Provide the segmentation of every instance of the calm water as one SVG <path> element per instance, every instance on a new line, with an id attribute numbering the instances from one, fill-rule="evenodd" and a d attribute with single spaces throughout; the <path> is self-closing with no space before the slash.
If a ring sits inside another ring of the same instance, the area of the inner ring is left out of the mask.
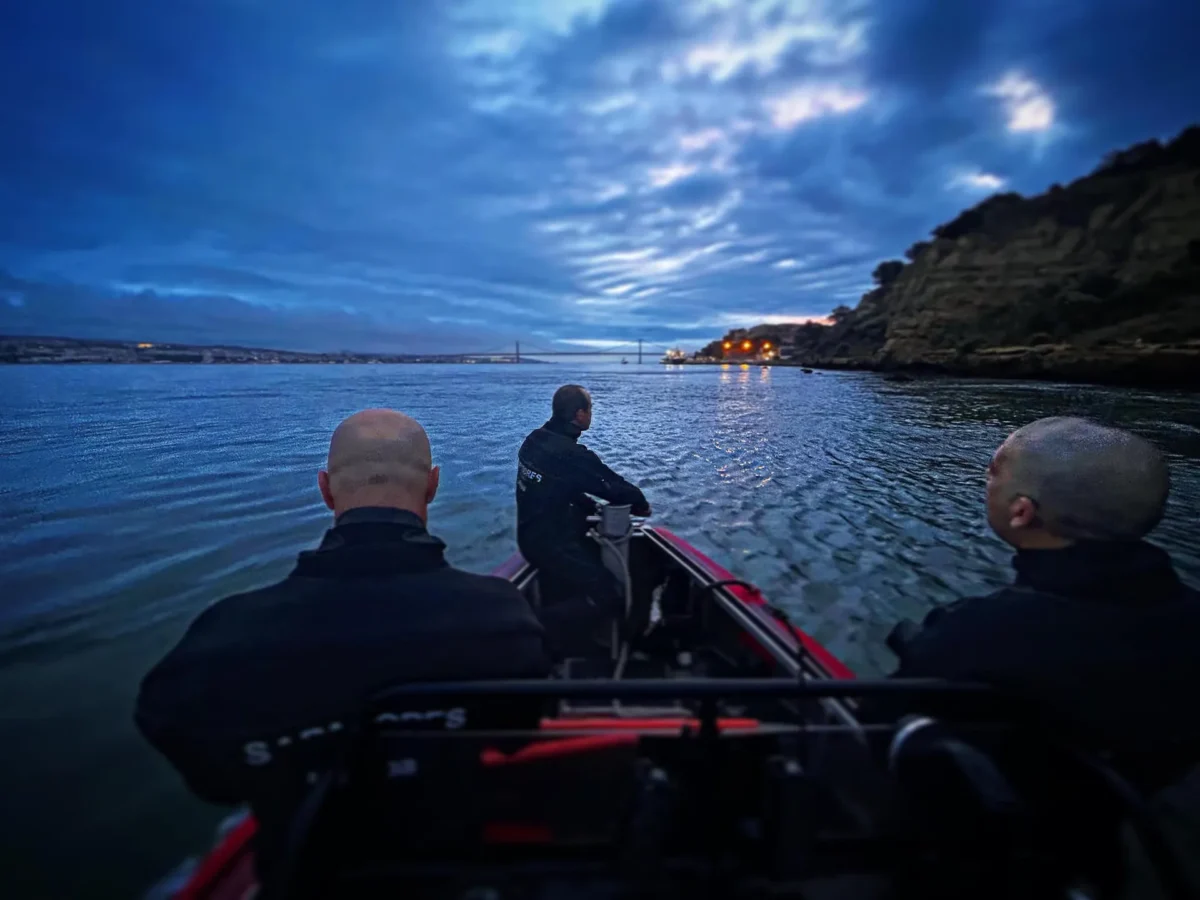
<path id="1" fill-rule="evenodd" d="M 894 384 L 868 374 L 803 374 L 795 369 L 538 366 L 286 367 L 0 367 L 0 693 L 4 733 L 0 737 L 0 867 L 7 897 L 132 897 L 189 851 L 203 847 L 222 812 L 188 799 L 169 767 L 141 743 L 129 720 L 137 681 L 201 608 L 219 597 L 284 575 L 297 551 L 315 543 L 330 522 L 315 487 L 330 431 L 348 413 L 369 406 L 392 406 L 411 413 L 427 425 L 444 478 L 430 521 L 459 565 L 483 572 L 512 553 L 514 452 L 527 430 L 543 422 L 553 387 L 577 379 L 594 390 L 596 426 L 585 440 L 611 464 L 642 484 L 661 520 L 792 610 L 802 624 L 862 674 L 885 671 L 890 662 L 881 640 L 893 622 L 963 593 L 989 589 L 1006 579 L 1008 553 L 985 531 L 980 502 L 985 461 L 1008 430 L 1040 416 L 1072 412 L 1111 419 L 1155 438 L 1171 455 L 1175 485 L 1170 516 L 1155 535 L 1193 580 L 1200 580 L 1200 541 L 1192 524 L 1200 503 L 1200 396 L 1083 387 L 943 381 Z"/>

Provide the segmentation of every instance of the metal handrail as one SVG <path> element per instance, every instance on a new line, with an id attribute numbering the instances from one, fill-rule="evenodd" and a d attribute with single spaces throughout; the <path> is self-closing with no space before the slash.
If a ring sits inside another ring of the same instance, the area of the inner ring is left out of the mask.
<path id="1" fill-rule="evenodd" d="M 481 698 L 511 696 L 548 698 L 673 699 L 765 698 L 794 699 L 861 697 L 886 695 L 1000 697 L 991 687 L 979 683 L 953 682 L 929 678 L 897 679 L 810 679 L 803 681 L 778 678 L 754 679 L 697 679 L 643 679 L 612 681 L 597 680 L 565 681 L 549 679 L 516 679 L 481 681 L 413 683 L 386 688 L 373 698 L 373 703 L 403 699 L 453 696 Z"/>

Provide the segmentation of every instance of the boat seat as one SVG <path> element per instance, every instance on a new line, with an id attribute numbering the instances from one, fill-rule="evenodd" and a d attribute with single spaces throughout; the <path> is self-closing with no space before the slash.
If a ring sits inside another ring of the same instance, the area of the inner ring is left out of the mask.
<path id="1" fill-rule="evenodd" d="M 927 717 L 911 716 L 898 727 L 888 752 L 888 768 L 897 782 L 905 831 L 942 850 L 937 856 L 912 860 L 898 875 L 911 890 L 934 896 L 977 896 L 979 885 L 990 885 L 996 898 L 1037 896 L 1037 886 L 1055 882 L 1055 858 L 1041 853 L 1034 840 L 1034 821 L 1028 804 L 992 755 L 964 738 L 951 727 Z"/>

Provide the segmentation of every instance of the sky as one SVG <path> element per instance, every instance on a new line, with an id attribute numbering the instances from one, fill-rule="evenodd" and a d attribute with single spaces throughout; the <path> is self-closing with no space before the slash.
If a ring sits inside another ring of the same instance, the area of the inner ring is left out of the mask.
<path id="1" fill-rule="evenodd" d="M 1090 172 L 1108 151 L 1154 137 L 1168 138 L 1200 117 L 1200 67 L 1194 63 L 1200 6 L 1195 0 L 747 0 L 33 0 L 6 8 L 0 51 L 0 332 L 288 347 L 309 350 L 492 350 L 519 340 L 539 347 L 597 347 L 634 340 L 694 348 L 740 325 L 819 318 L 869 289 L 871 270 L 998 189 L 1035 193 Z"/>

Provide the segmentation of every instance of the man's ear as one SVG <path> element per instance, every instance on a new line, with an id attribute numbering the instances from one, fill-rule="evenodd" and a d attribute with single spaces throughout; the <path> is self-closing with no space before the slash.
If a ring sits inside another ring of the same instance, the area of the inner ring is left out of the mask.
<path id="1" fill-rule="evenodd" d="M 1015 529 L 1028 528 L 1036 523 L 1038 516 L 1036 504 L 1029 498 L 1024 496 L 1018 496 L 1009 504 L 1009 526 Z"/>
<path id="2" fill-rule="evenodd" d="M 331 510 L 335 509 L 334 499 L 331 491 L 328 471 L 322 470 L 318 474 L 318 485 L 323 500 L 327 507 Z"/>
<path id="3" fill-rule="evenodd" d="M 425 500 L 427 504 L 432 503 L 436 495 L 440 481 L 440 466 L 433 466 L 430 471 L 427 483 L 427 487 Z"/>

